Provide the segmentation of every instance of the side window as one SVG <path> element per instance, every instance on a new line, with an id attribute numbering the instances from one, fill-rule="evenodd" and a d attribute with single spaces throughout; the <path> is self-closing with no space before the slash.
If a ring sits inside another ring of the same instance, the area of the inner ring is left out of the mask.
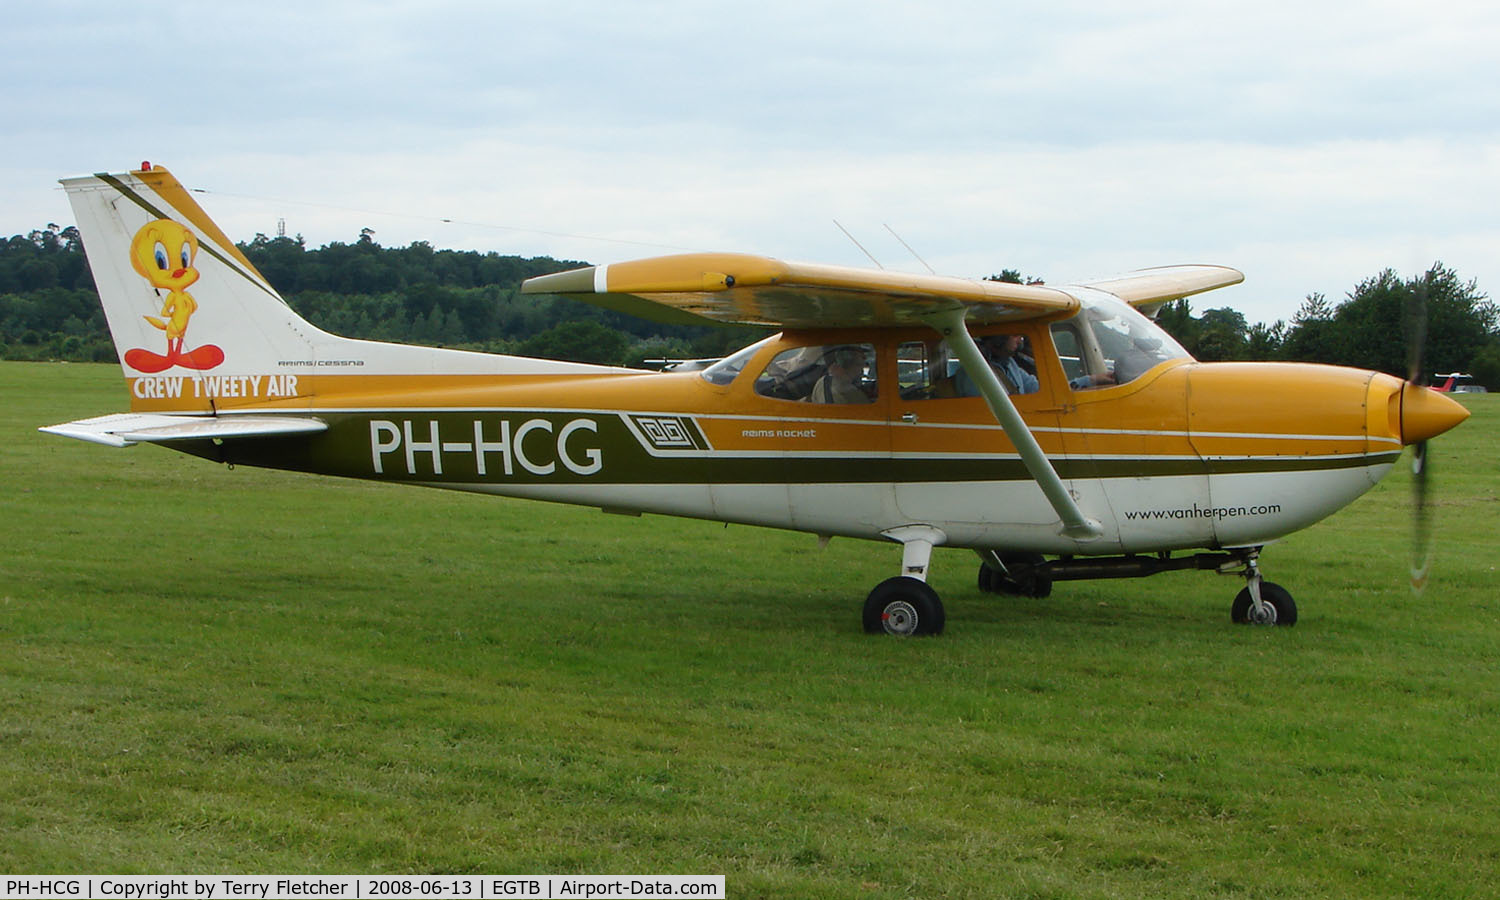
<path id="1" fill-rule="evenodd" d="M 975 339 L 981 354 L 1008 393 L 1012 395 L 1037 393 L 1041 388 L 1029 339 L 1020 333 L 996 333 L 981 336 Z M 951 365 L 954 395 L 961 397 L 980 396 L 979 386 L 966 372 Z"/>
<path id="2" fill-rule="evenodd" d="M 865 343 L 806 346 L 784 351 L 772 359 L 755 381 L 755 393 L 778 399 L 827 404 L 860 404 L 873 402 L 877 394 L 875 354 L 873 345 Z"/>
<path id="3" fill-rule="evenodd" d="M 957 366 L 956 360 L 952 359 L 945 345 L 939 338 L 927 341 L 908 341 L 898 346 L 897 361 L 900 398 L 908 400 L 940 398 L 956 396 L 952 376 Z"/>
<path id="4" fill-rule="evenodd" d="M 1076 320 L 1070 320 L 1066 322 L 1055 323 L 1051 330 L 1054 345 L 1069 384 L 1073 385 L 1082 381 L 1084 376 L 1088 374 L 1088 365 L 1086 361 L 1084 344 L 1080 339 Z"/>
<path id="5" fill-rule="evenodd" d="M 1070 319 L 1051 325 L 1053 341 L 1069 385 L 1073 390 L 1083 390 L 1114 384 L 1115 361 L 1105 356 L 1096 335 L 1085 315 L 1081 314 Z"/>
<path id="6" fill-rule="evenodd" d="M 956 356 L 942 339 L 909 341 L 898 346 L 897 359 L 901 398 L 907 400 L 981 397 L 979 386 L 962 368 Z M 1004 388 L 1012 395 L 1034 394 L 1041 389 L 1030 339 L 1019 333 L 992 333 L 975 337 L 980 352 Z"/>

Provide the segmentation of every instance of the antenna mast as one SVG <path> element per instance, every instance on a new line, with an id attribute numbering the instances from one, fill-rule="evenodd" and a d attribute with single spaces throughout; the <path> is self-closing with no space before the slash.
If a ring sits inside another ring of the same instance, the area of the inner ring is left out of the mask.
<path id="1" fill-rule="evenodd" d="M 880 262 L 862 245 L 835 219 L 833 222 L 856 247 L 880 269 L 884 270 L 884 266 Z"/>
<path id="2" fill-rule="evenodd" d="M 884 228 L 894 237 L 933 275 L 937 274 L 933 268 L 903 239 L 887 224 L 882 223 Z"/>

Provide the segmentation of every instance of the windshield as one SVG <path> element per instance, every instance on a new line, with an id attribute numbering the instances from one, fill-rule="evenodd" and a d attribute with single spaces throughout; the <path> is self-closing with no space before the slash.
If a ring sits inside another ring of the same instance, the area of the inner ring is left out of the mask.
<path id="1" fill-rule="evenodd" d="M 1123 384 L 1133 380 L 1161 362 L 1174 359 L 1190 359 L 1191 355 L 1166 332 L 1135 309 L 1116 299 L 1095 294 L 1086 298 L 1080 312 L 1070 319 L 1052 325 L 1054 340 L 1065 368 L 1076 388 L 1093 376 L 1093 384 Z"/>
<path id="2" fill-rule="evenodd" d="M 762 346 L 775 337 L 773 336 L 746 347 L 704 369 L 701 374 L 702 378 L 712 384 L 721 386 L 730 384 L 740 374 L 744 367 Z"/>

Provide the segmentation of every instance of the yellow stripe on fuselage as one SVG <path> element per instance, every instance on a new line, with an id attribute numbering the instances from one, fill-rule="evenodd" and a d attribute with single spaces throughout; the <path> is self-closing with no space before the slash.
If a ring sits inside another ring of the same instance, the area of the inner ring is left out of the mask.
<path id="1" fill-rule="evenodd" d="M 697 373 L 367 375 L 347 372 L 248 376 L 146 376 L 130 379 L 134 412 L 375 412 L 389 410 L 539 410 L 672 414 L 693 417 L 714 451 L 729 453 L 836 454 L 955 457 L 1015 452 L 980 398 L 902 399 L 888 388 L 871 404 L 819 404 L 764 397 L 754 392 L 754 377 L 775 354 L 805 337 L 768 342 L 739 378 L 724 386 L 710 384 Z M 1338 457 L 1397 450 L 1401 446 L 1386 401 L 1400 380 L 1370 372 L 1327 366 L 1258 363 L 1201 364 L 1173 360 L 1128 384 L 1089 390 L 1059 389 L 1060 372 L 1042 382 L 1053 390 L 1015 397 L 1017 406 L 1046 454 L 1077 459 L 1297 458 Z M 885 337 L 879 363 L 882 385 L 896 384 L 894 341 Z M 870 340 L 872 332 L 830 333 L 828 340 Z"/>
<path id="2" fill-rule="evenodd" d="M 134 412 L 374 412 L 388 410 L 471 410 L 504 409 L 650 413 L 663 411 L 693 417 L 714 450 L 726 452 L 889 453 L 896 455 L 965 456 L 1015 452 L 979 398 L 840 406 L 783 401 L 713 387 L 693 373 L 636 375 L 532 376 L 441 375 L 153 376 L 131 379 Z M 1023 411 L 1040 445 L 1049 455 L 1111 458 L 1320 457 L 1399 449 L 1399 441 L 1384 427 L 1384 409 L 1378 415 L 1363 403 L 1318 402 L 1319 385 L 1298 384 L 1298 393 L 1271 409 L 1248 376 L 1260 376 L 1254 369 L 1219 373 L 1212 365 L 1173 368 L 1145 390 L 1103 390 L 1070 408 Z M 1340 395 L 1349 398 L 1371 373 L 1350 373 L 1358 378 L 1336 376 Z M 1192 393 L 1222 397 L 1205 406 L 1188 402 Z M 916 423 L 900 421 L 903 409 L 919 409 Z M 295 394 L 285 394 L 294 379 Z"/>

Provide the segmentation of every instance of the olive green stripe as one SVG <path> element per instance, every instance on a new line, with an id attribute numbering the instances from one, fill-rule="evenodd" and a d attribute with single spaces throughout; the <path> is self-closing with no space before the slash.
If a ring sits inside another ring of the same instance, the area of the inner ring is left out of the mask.
<path id="1" fill-rule="evenodd" d="M 810 484 L 1031 481 L 1031 476 L 1019 458 L 998 456 L 943 457 L 796 455 L 739 456 L 699 451 L 652 456 L 618 415 L 586 416 L 597 424 L 597 432 L 581 433 L 573 454 L 597 448 L 604 463 L 601 472 L 582 476 L 558 464 L 550 475 L 531 475 L 517 462 L 506 476 L 499 453 L 486 456 L 486 475 L 479 476 L 474 453 L 445 452 L 442 456 L 443 474 L 435 476 L 428 451 L 415 452 L 416 471 L 407 473 L 405 448 L 382 455 L 383 475 L 373 472 L 370 421 L 386 416 L 362 414 L 324 415 L 329 431 L 315 436 L 228 442 L 220 448 L 182 446 L 186 450 L 238 463 L 357 477 L 377 477 L 396 481 L 586 484 Z M 1061 478 L 1073 480 L 1329 471 L 1392 464 L 1400 453 L 1390 452 L 1355 457 L 1295 457 L 1243 459 L 1057 458 L 1054 462 Z M 537 432 L 528 442 L 526 454 L 536 462 L 557 461 L 552 439 L 566 422 L 583 417 L 573 413 L 526 414 L 526 418 L 542 418 L 552 423 L 553 432 Z M 423 418 L 415 433 L 425 440 L 429 421 L 438 420 L 444 442 L 471 440 L 474 416 L 437 413 Z M 494 440 L 499 431 L 491 428 L 488 439 Z"/>

